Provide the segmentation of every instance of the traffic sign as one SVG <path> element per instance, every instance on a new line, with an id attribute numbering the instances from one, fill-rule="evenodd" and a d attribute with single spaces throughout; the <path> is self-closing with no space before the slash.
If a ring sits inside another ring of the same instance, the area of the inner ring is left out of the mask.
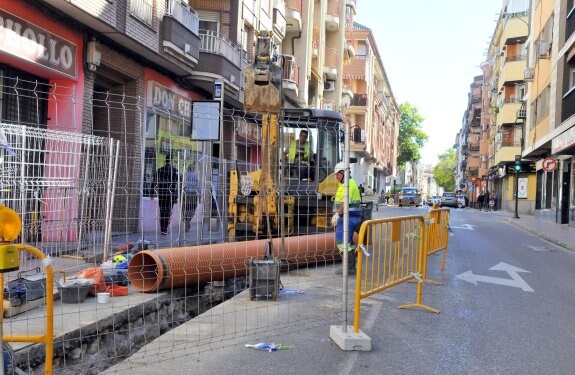
<path id="1" fill-rule="evenodd" d="M 548 157 L 544 159 L 542 163 L 542 167 L 546 172 L 550 172 L 554 171 L 557 167 L 557 160 L 553 158 L 549 157 Z"/>

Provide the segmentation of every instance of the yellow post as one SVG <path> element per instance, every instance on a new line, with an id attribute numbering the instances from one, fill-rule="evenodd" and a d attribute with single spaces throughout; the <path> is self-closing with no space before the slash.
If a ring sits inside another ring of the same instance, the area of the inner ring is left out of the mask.
<path id="1" fill-rule="evenodd" d="M 2 302 L 0 309 L 0 324 L 3 342 L 20 342 L 45 343 L 45 374 L 52 374 L 53 344 L 53 280 L 53 272 L 50 258 L 45 255 L 37 248 L 27 245 L 12 245 L 8 243 L 14 241 L 20 233 L 22 223 L 20 218 L 16 212 L 0 204 L 0 236 L 4 242 L 1 247 L 0 256 L 0 263 L 4 268 L 0 269 L 0 290 L 4 290 L 4 272 L 18 268 L 18 255 L 15 262 L 10 254 L 14 247 L 19 251 L 25 251 L 34 255 L 40 259 L 45 267 L 46 275 L 46 310 L 45 333 L 36 335 L 24 335 L 4 336 L 4 307 Z"/>

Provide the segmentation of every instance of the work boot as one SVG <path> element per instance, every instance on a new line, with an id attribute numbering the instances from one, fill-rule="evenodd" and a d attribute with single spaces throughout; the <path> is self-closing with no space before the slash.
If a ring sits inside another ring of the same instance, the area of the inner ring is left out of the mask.
<path id="1" fill-rule="evenodd" d="M 348 255 L 348 275 L 355 275 L 356 273 L 356 256 L 355 251 L 351 251 Z"/>
<path id="2" fill-rule="evenodd" d="M 355 251 L 350 251 L 348 254 L 348 276 L 351 276 L 356 274 L 356 260 Z M 338 268 L 335 272 L 336 275 L 342 275 L 343 273 L 343 268 L 339 269 Z"/>

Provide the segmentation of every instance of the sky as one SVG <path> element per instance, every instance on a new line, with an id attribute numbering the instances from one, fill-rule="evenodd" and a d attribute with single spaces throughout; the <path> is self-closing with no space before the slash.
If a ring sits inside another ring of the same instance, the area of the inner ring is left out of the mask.
<path id="1" fill-rule="evenodd" d="M 422 163 L 436 165 L 439 155 L 454 145 L 457 133 L 461 126 L 473 77 L 482 74 L 479 64 L 486 60 L 486 52 L 495 28 L 495 21 L 502 7 L 502 0 L 357 0 L 357 13 L 353 20 L 371 29 L 374 35 L 381 58 L 394 95 L 398 104 L 408 102 L 415 106 L 424 119 L 422 126 L 429 138 L 422 152 Z"/>

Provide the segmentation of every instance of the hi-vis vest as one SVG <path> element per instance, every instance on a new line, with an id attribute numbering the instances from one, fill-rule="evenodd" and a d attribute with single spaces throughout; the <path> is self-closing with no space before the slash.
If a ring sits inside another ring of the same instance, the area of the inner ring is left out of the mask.
<path id="1" fill-rule="evenodd" d="M 297 152 L 297 140 L 292 140 L 290 144 L 289 155 L 289 162 L 292 163 L 295 161 L 295 157 Z M 304 143 L 304 159 L 307 159 L 309 155 L 309 142 Z"/>
<path id="2" fill-rule="evenodd" d="M 359 189 L 357 183 L 351 177 L 349 180 L 349 207 L 350 211 L 361 211 L 361 197 Z M 345 191 L 345 186 L 342 182 L 338 187 L 334 200 L 334 213 L 338 210 L 340 205 L 343 203 Z"/>

